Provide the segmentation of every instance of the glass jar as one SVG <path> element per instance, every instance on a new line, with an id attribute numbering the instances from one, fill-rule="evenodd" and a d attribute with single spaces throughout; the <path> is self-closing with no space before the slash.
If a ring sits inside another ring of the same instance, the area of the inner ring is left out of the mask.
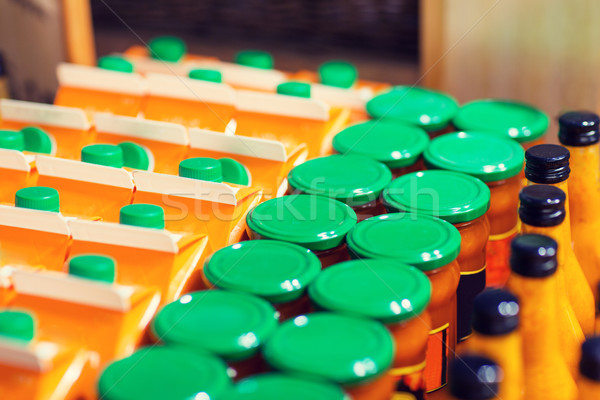
<path id="1" fill-rule="evenodd" d="M 426 132 L 421 128 L 401 122 L 384 120 L 374 120 L 360 123 L 347 127 L 335 136 L 332 143 L 334 150 L 341 154 L 356 154 L 365 156 L 385 164 L 391 170 L 393 178 L 412 172 L 424 169 L 422 154 L 429 143 L 429 138 Z"/>
<path id="2" fill-rule="evenodd" d="M 449 361 L 454 358 L 456 339 L 457 291 L 460 278 L 460 269 L 456 259 L 460 250 L 461 237 L 457 229 L 446 221 L 428 216 L 408 213 L 393 213 L 371 218 L 358 224 L 347 236 L 350 255 L 356 258 L 382 258 L 393 259 L 416 267 L 425 273 L 429 278 L 432 288 L 431 300 L 427 310 L 431 318 L 431 323 L 427 348 L 427 361 L 425 372 L 427 392 L 431 393 L 445 386 L 447 382 L 447 369 Z"/>
<path id="3" fill-rule="evenodd" d="M 300 194 L 295 194 L 267 200 L 254 208 L 247 214 L 247 231 L 250 239 L 268 239 L 284 241 L 300 245 L 313 251 L 320 260 L 323 268 L 339 262 L 349 260 L 345 239 L 348 232 L 356 223 L 356 213 L 346 204 L 326 197 Z"/>
<path id="4" fill-rule="evenodd" d="M 280 314 L 279 319 L 282 321 L 311 311 L 310 303 L 305 292 L 307 287 L 321 271 L 321 264 L 318 258 L 309 250 L 300 246 L 285 242 L 269 240 L 258 240 L 238 243 L 221 249 L 215 252 L 206 262 L 203 269 L 204 279 L 209 287 L 213 287 L 244 292 L 263 298 L 271 303 Z"/>
<path id="5" fill-rule="evenodd" d="M 383 202 L 388 212 L 407 212 L 428 215 L 440 218 L 454 225 L 461 235 L 461 248 L 457 260 L 461 270 L 461 275 L 457 293 L 457 341 L 464 341 L 471 333 L 471 317 L 474 297 L 484 290 L 486 282 L 486 248 L 490 231 L 489 222 L 486 215 L 490 202 L 490 190 L 482 181 L 474 177 L 457 172 L 440 170 L 429 170 L 406 175 L 393 181 L 382 193 Z"/>
<path id="6" fill-rule="evenodd" d="M 380 201 L 379 196 L 384 187 L 389 184 L 392 178 L 390 170 L 383 164 L 362 155 L 346 154 L 342 155 L 334 155 L 312 159 L 293 168 L 288 175 L 289 193 L 301 193 L 328 197 L 342 202 L 353 208 L 359 221 L 386 212 Z"/>
<path id="7" fill-rule="evenodd" d="M 426 275 L 414 267 L 393 260 L 369 259 L 344 262 L 331 267 L 321 273 L 309 288 L 309 296 L 318 307 L 329 311 L 355 315 L 378 320 L 386 325 L 396 343 L 396 352 L 390 373 L 395 383 L 395 392 L 397 396 L 408 396 L 420 400 L 425 398 L 425 385 L 424 372 L 429 332 L 431 321 L 426 309 L 431 296 L 431 285 Z"/>

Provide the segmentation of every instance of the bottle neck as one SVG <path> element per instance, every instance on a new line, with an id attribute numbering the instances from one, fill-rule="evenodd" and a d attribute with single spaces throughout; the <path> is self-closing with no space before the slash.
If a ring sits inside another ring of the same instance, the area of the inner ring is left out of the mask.
<path id="1" fill-rule="evenodd" d="M 572 210 L 574 220 L 586 220 L 599 213 L 598 206 L 600 203 L 599 185 L 600 179 L 600 149 L 598 144 L 580 147 L 571 146 L 567 146 L 570 152 L 570 162 L 571 174 L 568 182 L 572 192 L 578 194 L 569 201 L 573 204 Z"/>

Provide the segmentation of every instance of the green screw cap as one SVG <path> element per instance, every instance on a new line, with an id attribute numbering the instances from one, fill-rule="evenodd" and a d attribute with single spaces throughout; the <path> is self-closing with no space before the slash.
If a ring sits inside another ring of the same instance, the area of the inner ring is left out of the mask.
<path id="1" fill-rule="evenodd" d="M 328 61 L 319 67 L 318 71 L 321 83 L 325 85 L 343 88 L 350 88 L 355 84 L 358 78 L 358 72 L 356 67 L 351 63 L 343 61 Z"/>
<path id="2" fill-rule="evenodd" d="M 25 150 L 25 141 L 22 132 L 13 130 L 0 130 L 0 148 L 6 149 L 17 150 L 21 151 Z"/>
<path id="3" fill-rule="evenodd" d="M 474 101 L 463 105 L 459 110 L 453 121 L 454 125 L 460 130 L 471 131 L 489 132 L 498 134 L 515 140 L 518 142 L 529 142 L 540 138 L 547 131 L 549 124 L 549 118 L 544 112 L 530 105 L 514 101 L 494 99 L 483 99 Z"/>
<path id="4" fill-rule="evenodd" d="M 200 80 L 213 82 L 218 83 L 222 83 L 222 75 L 220 71 L 211 69 L 192 69 L 189 73 L 189 78 Z"/>
<path id="5" fill-rule="evenodd" d="M 256 50 L 244 50 L 237 53 L 235 57 L 235 62 L 238 64 L 247 66 L 252 67 L 264 69 L 273 69 L 274 63 L 273 56 L 269 53 L 264 51 Z"/>
<path id="6" fill-rule="evenodd" d="M 440 218 L 454 224 L 470 221 L 480 217 L 486 213 L 490 204 L 490 189 L 481 180 L 466 174 L 451 171 L 439 170 L 430 170 L 412 173 L 402 176 L 395 180 L 384 189 L 382 196 L 385 207 L 391 212 L 404 212 L 428 215 Z"/>
<path id="7" fill-rule="evenodd" d="M 135 399 L 156 400 L 173 399 L 190 400 L 199 398 L 209 400 L 220 399 L 231 387 L 231 381 L 227 374 L 227 368 L 223 361 L 210 355 L 202 355 L 187 349 L 175 347 L 157 347 L 153 346 L 140 349 L 130 356 L 112 363 L 103 371 L 98 383 L 98 389 L 99 397 L 105 400 L 116 400 Z"/>
<path id="8" fill-rule="evenodd" d="M 115 280 L 115 261 L 110 257 L 99 255 L 87 254 L 89 255 L 81 255 L 73 257 L 69 262 L 69 274 L 74 276 L 102 282 L 113 283 Z"/>
<path id="9" fill-rule="evenodd" d="M 335 136 L 332 144 L 337 153 L 362 155 L 383 163 L 392 169 L 406 167 L 414 164 L 429 144 L 429 137 L 425 131 L 419 127 L 395 121 L 379 120 L 360 123 L 346 128 Z"/>
<path id="10" fill-rule="evenodd" d="M 54 188 L 39 186 L 34 186 L 32 187 L 22 188 L 15 193 L 15 206 L 17 207 L 40 210 L 44 211 L 59 212 L 60 204 L 58 191 Z"/>
<path id="11" fill-rule="evenodd" d="M 256 354 L 260 347 L 270 338 L 278 323 L 276 310 L 265 300 L 245 293 L 216 290 L 206 290 L 183 295 L 180 299 L 168 304 L 156 315 L 151 328 L 155 337 L 168 345 L 182 345 L 191 348 L 212 353 L 229 360 L 241 360 L 246 359 Z"/>
<path id="12" fill-rule="evenodd" d="M 403 86 L 396 86 L 389 91 L 376 96 L 367 102 L 366 109 L 370 116 L 379 120 L 379 118 L 396 120 L 419 126 L 429 131 L 433 131 L 446 127 L 458 111 L 458 104 L 455 99 L 443 93 L 419 87 Z"/>
<path id="13" fill-rule="evenodd" d="M 277 85 L 277 93 L 280 94 L 293 96 L 305 98 L 311 98 L 311 88 L 310 84 L 302 82 L 285 82 Z"/>
<path id="14" fill-rule="evenodd" d="M 500 136 L 477 132 L 455 132 L 440 136 L 431 141 L 430 145 L 424 153 L 425 161 L 428 167 L 465 173 L 476 177 L 485 182 L 492 182 L 510 178 L 517 175 L 523 169 L 524 159 L 524 150 L 519 144 L 512 140 Z"/>
<path id="15" fill-rule="evenodd" d="M 391 182 L 392 174 L 388 167 L 383 164 L 364 156 L 347 154 L 349 155 L 334 155 L 312 159 L 293 168 L 288 175 L 289 184 L 294 189 L 303 193 L 329 197 L 343 202 L 351 206 L 358 206 L 376 200 L 384 187 Z"/>
<path id="16" fill-rule="evenodd" d="M 218 160 L 220 162 L 223 178 L 221 179 L 225 182 L 241 185 L 248 186 L 250 183 L 250 174 L 246 167 L 242 164 L 234 159 L 228 158 L 222 158 Z"/>
<path id="17" fill-rule="evenodd" d="M 131 204 L 120 208 L 120 224 L 149 228 L 160 229 L 165 229 L 165 217 L 163 208 L 159 206 L 151 204 Z"/>
<path id="18" fill-rule="evenodd" d="M 153 39 L 149 42 L 149 55 L 153 58 L 169 62 L 178 62 L 183 58 L 187 50 L 185 42 L 180 38 L 172 36 L 161 36 Z"/>
<path id="19" fill-rule="evenodd" d="M 268 200 L 258 205 L 247 214 L 248 233 L 252 239 L 275 239 L 300 245 L 312 250 L 325 250 L 335 248 L 343 242 L 347 233 L 356 223 L 357 219 L 356 214 L 352 208 L 341 202 L 326 197 L 307 195 L 290 195 Z"/>
<path id="20" fill-rule="evenodd" d="M 30 126 L 23 128 L 20 132 L 22 133 L 24 141 L 24 150 L 37 153 L 47 154 L 51 154 L 54 146 L 52 140 L 48 134 L 43 130 L 37 127 Z"/>
<path id="21" fill-rule="evenodd" d="M 150 167 L 150 159 L 149 150 L 147 150 L 142 146 L 132 142 L 123 142 L 117 145 L 121 149 L 123 156 L 123 166 L 134 169 L 141 170 L 148 170 Z"/>
<path id="22" fill-rule="evenodd" d="M 219 288 L 249 293 L 263 298 L 273 303 L 282 303 L 298 299 L 305 291 L 307 287 L 321 271 L 321 264 L 317 256 L 306 248 L 286 242 L 269 240 L 255 240 L 238 243 L 221 249 L 215 252 L 206 262 L 203 271 L 208 281 Z"/>
<path id="23" fill-rule="evenodd" d="M 134 73 L 134 67 L 132 63 L 127 60 L 124 57 L 113 55 L 102 56 L 98 61 L 98 67 L 104 69 L 120 72 L 129 73 Z"/>
<path id="24" fill-rule="evenodd" d="M 459 231 L 451 224 L 443 220 L 423 215 L 399 213 L 393 213 L 370 218 L 358 224 L 347 236 L 347 243 L 352 255 L 358 258 L 378 258 L 393 259 L 416 267 L 424 271 L 430 271 L 444 266 L 456 259 L 460 251 L 461 237 Z"/>
<path id="25" fill-rule="evenodd" d="M 300 316 L 282 323 L 267 343 L 263 352 L 265 358 L 272 367 L 301 377 L 332 381 L 339 384 L 350 384 L 368 381 L 385 372 L 391 364 L 395 350 L 391 335 L 381 323 L 372 320 L 327 312 L 319 312 Z"/>
<path id="26" fill-rule="evenodd" d="M 320 307 L 330 311 L 376 319 L 384 323 L 394 323 L 404 321 L 416 317 L 424 311 L 429 303 L 431 295 L 431 285 L 427 276 L 419 270 L 408 265 L 393 260 L 375 259 L 368 259 L 343 262 L 332 266 L 322 271 L 309 288 L 309 294 L 312 300 Z"/>
<path id="27" fill-rule="evenodd" d="M 195 179 L 214 182 L 223 182 L 223 175 L 221 163 L 217 159 L 201 157 L 191 158 L 181 161 L 179 165 L 179 175 L 182 177 Z"/>
<path id="28" fill-rule="evenodd" d="M 0 337 L 6 337 L 23 341 L 30 341 L 35 337 L 36 324 L 33 315 L 29 312 L 13 310 L 0 311 Z"/>
<path id="29" fill-rule="evenodd" d="M 119 168 L 123 167 L 124 158 L 122 149 L 118 146 L 109 144 L 94 144 L 83 147 L 81 151 L 81 161 L 94 164 Z"/>

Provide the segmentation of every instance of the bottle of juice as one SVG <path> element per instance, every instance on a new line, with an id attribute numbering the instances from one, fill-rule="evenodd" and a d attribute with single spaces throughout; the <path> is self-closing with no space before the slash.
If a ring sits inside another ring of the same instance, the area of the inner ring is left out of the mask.
<path id="1" fill-rule="evenodd" d="M 524 370 L 524 398 L 528 400 L 572 400 L 576 398 L 577 388 L 561 352 L 558 337 L 565 335 L 564 329 L 557 324 L 556 275 L 558 266 L 557 255 L 558 243 L 550 237 L 536 234 L 526 234 L 516 237 L 511 243 L 510 263 L 512 271 L 508 283 L 508 288 L 520 299 L 521 329 Z"/>
<path id="2" fill-rule="evenodd" d="M 450 378 L 449 383 L 451 400 L 504 400 L 505 398 L 500 396 L 501 382 L 507 378 L 503 375 L 503 371 L 499 365 L 489 358 L 473 354 L 463 356 L 459 359 L 454 360 L 450 367 Z"/>
<path id="3" fill-rule="evenodd" d="M 581 359 L 579 367 L 580 376 L 578 382 L 579 396 L 579 400 L 583 400 L 596 399 L 600 398 L 600 337 L 594 337 L 586 340 L 583 344 L 581 350 Z"/>

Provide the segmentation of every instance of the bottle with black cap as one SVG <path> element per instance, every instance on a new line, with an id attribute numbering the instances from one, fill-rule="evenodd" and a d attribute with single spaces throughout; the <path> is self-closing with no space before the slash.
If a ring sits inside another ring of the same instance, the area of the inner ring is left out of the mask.
<path id="1" fill-rule="evenodd" d="M 449 370 L 449 384 L 450 398 L 454 400 L 506 400 L 506 398 L 500 396 L 502 383 L 505 379 L 503 371 L 499 365 L 491 359 L 486 357 L 474 354 L 467 354 L 452 361 Z"/>
<path id="2" fill-rule="evenodd" d="M 570 242 L 565 239 L 564 229 L 565 223 L 565 193 L 557 187 L 546 185 L 532 185 L 522 189 L 519 196 L 520 200 L 519 216 L 522 222 L 521 232 L 528 234 L 542 234 L 550 237 L 558 243 L 559 249 L 556 256 L 558 265 L 556 276 L 556 290 L 554 296 L 558 303 L 557 313 L 556 317 L 558 326 L 562 333 L 559 337 L 559 343 L 570 370 L 574 377 L 577 372 L 578 357 L 577 353 L 580 345 L 584 338 L 584 332 L 593 333 L 595 322 L 595 308 L 592 296 L 579 296 L 587 286 L 585 279 L 574 287 L 568 287 L 568 280 L 566 275 L 573 274 L 578 265 L 569 264 L 564 249 L 570 247 Z"/>
<path id="3" fill-rule="evenodd" d="M 588 339 L 584 342 L 581 348 L 581 358 L 579 368 L 580 376 L 578 382 L 579 400 L 583 400 L 600 399 L 600 336 L 596 336 Z"/>
<path id="4" fill-rule="evenodd" d="M 516 237 L 511 243 L 510 263 L 512 272 L 507 285 L 509 290 L 519 298 L 520 316 L 520 330 L 522 338 L 522 349 L 524 369 L 524 400 L 571 400 L 577 397 L 575 382 L 568 368 L 559 343 L 559 336 L 565 336 L 565 327 L 559 325 L 557 320 L 556 281 L 556 272 L 558 267 L 557 256 L 558 243 L 548 236 L 533 234 L 525 234 Z M 578 348 L 573 351 L 577 354 Z"/>
<path id="5" fill-rule="evenodd" d="M 466 350 L 489 357 L 497 362 L 504 374 L 504 382 L 498 393 L 498 397 L 503 400 L 521 400 L 523 395 L 523 376 L 522 343 L 519 327 L 519 301 L 515 295 L 505 289 L 488 289 L 475 297 L 473 307 L 472 324 L 473 334 L 466 343 Z"/>
<path id="6" fill-rule="evenodd" d="M 570 164 L 571 172 L 568 184 L 570 193 L 569 199 L 570 213 L 570 222 L 575 253 L 583 268 L 598 301 L 600 296 L 596 290 L 597 285 L 600 280 L 600 248 L 597 244 L 597 233 L 600 229 L 600 188 L 598 184 L 600 180 L 600 149 L 598 143 L 600 139 L 600 118 L 596 113 L 581 111 L 564 113 L 559 119 L 559 140 L 570 152 Z"/>

